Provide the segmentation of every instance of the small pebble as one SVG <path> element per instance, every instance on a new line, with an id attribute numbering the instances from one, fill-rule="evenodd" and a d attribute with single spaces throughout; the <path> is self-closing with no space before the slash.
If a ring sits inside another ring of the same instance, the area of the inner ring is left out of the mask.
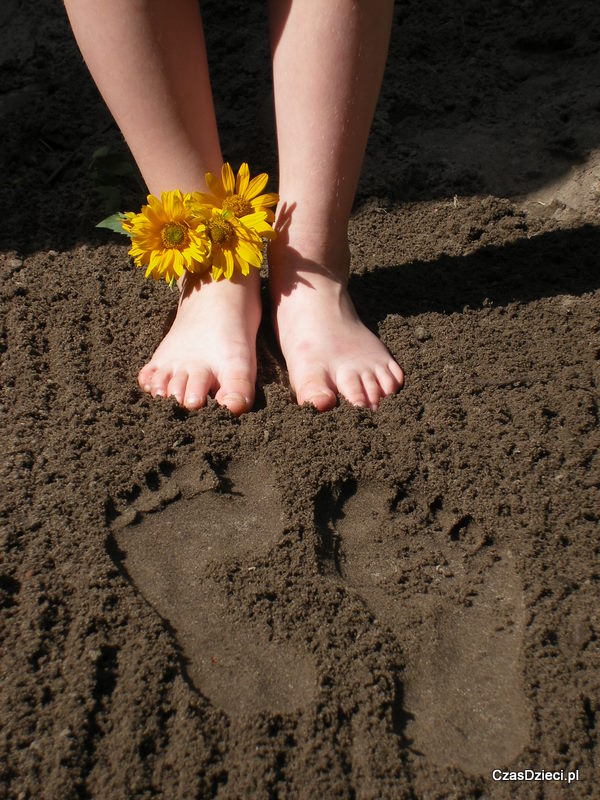
<path id="1" fill-rule="evenodd" d="M 422 326 L 415 327 L 415 337 L 418 341 L 422 342 L 431 339 L 431 336 L 427 330 Z"/>
<path id="2" fill-rule="evenodd" d="M 452 570 L 449 566 L 441 565 L 436 565 L 436 571 L 445 577 L 452 577 L 454 576 L 454 572 Z"/>

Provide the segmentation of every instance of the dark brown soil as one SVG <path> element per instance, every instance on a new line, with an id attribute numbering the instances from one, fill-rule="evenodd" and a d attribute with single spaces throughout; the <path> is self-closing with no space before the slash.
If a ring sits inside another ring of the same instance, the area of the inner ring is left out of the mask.
<path id="1" fill-rule="evenodd" d="M 0 537 L 0 799 L 157 798 L 598 798 L 600 429 L 599 425 L 600 347 L 600 18 L 593 2 L 406 2 L 397 8 L 390 58 L 351 227 L 352 293 L 361 313 L 408 372 L 406 388 L 373 413 L 345 404 L 324 415 L 293 403 L 268 323 L 259 335 L 260 372 L 256 410 L 237 420 L 213 403 L 196 415 L 140 394 L 134 377 L 157 343 L 174 298 L 165 286 L 150 284 L 129 264 L 125 241 L 92 227 L 106 213 L 88 165 L 97 146 L 127 152 L 83 66 L 59 1 L 5 0 L 0 15 L 0 115 L 3 131 L 0 218 L 2 525 Z M 220 3 L 203 3 L 225 154 L 234 163 L 249 157 L 255 170 L 275 171 L 264 4 Z M 578 782 L 497 782 L 492 770 L 578 770 Z M 134 178 L 123 179 L 122 208 L 138 206 L 143 194 Z"/>

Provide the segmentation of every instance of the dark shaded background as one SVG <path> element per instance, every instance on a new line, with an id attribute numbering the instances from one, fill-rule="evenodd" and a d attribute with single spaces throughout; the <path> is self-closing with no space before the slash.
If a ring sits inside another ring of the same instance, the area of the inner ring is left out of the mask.
<path id="1" fill-rule="evenodd" d="M 600 23 L 595 2 L 524 2 L 404 2 L 396 6 L 390 54 L 357 200 L 376 196 L 395 202 L 486 192 L 505 197 L 530 192 L 565 174 L 597 145 L 600 122 Z M 0 241 L 5 249 L 28 251 L 40 246 L 59 248 L 97 236 L 91 228 L 105 212 L 94 191 L 89 168 L 93 152 L 103 144 L 124 155 L 128 151 L 90 80 L 74 41 L 65 30 L 65 14 L 59 2 L 6 1 L 1 12 L 2 36 L 0 47 L 0 116 L 3 132 L 2 161 L 5 178 L 1 193 Z M 224 154 L 234 165 L 250 157 L 253 169 L 276 173 L 267 16 L 261 5 L 202 2 L 214 91 Z M 139 184 L 131 179 L 123 189 L 123 204 L 136 208 L 143 195 Z"/>

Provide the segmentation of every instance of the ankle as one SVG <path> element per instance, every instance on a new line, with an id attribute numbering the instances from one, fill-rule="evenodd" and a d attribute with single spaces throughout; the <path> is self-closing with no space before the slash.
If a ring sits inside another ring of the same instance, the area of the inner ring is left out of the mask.
<path id="1" fill-rule="evenodd" d="M 333 213 L 316 213 L 314 208 L 307 208 L 306 204 L 297 205 L 280 200 L 276 221 L 274 227 L 278 236 L 270 245 L 270 250 L 275 256 L 284 255 L 290 249 L 298 251 L 304 258 L 319 262 L 324 261 L 337 262 L 345 258 L 348 247 L 348 217 Z"/>
<path id="2" fill-rule="evenodd" d="M 350 252 L 346 236 L 335 238 L 313 232 L 305 233 L 295 231 L 280 237 L 268 244 L 269 282 L 271 291 L 288 293 L 296 284 L 328 281 L 346 287 L 348 282 L 350 259 Z"/>

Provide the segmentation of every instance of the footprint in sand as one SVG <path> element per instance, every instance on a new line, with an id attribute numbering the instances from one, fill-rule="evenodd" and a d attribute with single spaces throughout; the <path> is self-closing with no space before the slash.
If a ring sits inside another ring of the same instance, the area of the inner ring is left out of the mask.
<path id="1" fill-rule="evenodd" d="M 196 476 L 200 472 L 190 465 L 173 473 L 162 491 L 144 492 L 132 507 L 112 524 L 113 556 L 145 598 L 173 628 L 186 661 L 187 673 L 197 689 L 233 718 L 266 711 L 286 713 L 305 705 L 312 697 L 316 684 L 314 664 L 310 658 L 287 645 L 277 644 L 269 640 L 270 629 L 257 623 L 238 623 L 230 618 L 226 587 L 206 575 L 208 563 L 244 559 L 251 561 L 268 553 L 281 538 L 280 500 L 269 472 L 262 463 L 238 463 L 229 469 L 222 483 L 227 489 L 200 483 Z"/>
<path id="2" fill-rule="evenodd" d="M 403 676 L 404 735 L 412 744 L 412 748 L 440 766 L 454 766 L 473 774 L 489 774 L 490 770 L 510 763 L 529 742 L 530 713 L 523 687 L 522 652 L 525 612 L 522 586 L 509 550 L 496 550 L 493 559 L 485 546 L 485 534 L 470 516 L 444 515 L 442 501 L 438 501 L 432 527 L 436 532 L 423 532 L 426 542 L 402 533 L 400 517 L 391 511 L 389 500 L 379 486 L 348 484 L 324 533 L 325 541 L 334 542 L 338 577 L 361 596 L 376 616 L 393 631 L 409 660 Z M 417 584 L 425 569 L 434 575 L 426 591 L 406 589 L 406 570 L 412 570 Z M 451 592 L 451 582 L 461 590 Z"/>

